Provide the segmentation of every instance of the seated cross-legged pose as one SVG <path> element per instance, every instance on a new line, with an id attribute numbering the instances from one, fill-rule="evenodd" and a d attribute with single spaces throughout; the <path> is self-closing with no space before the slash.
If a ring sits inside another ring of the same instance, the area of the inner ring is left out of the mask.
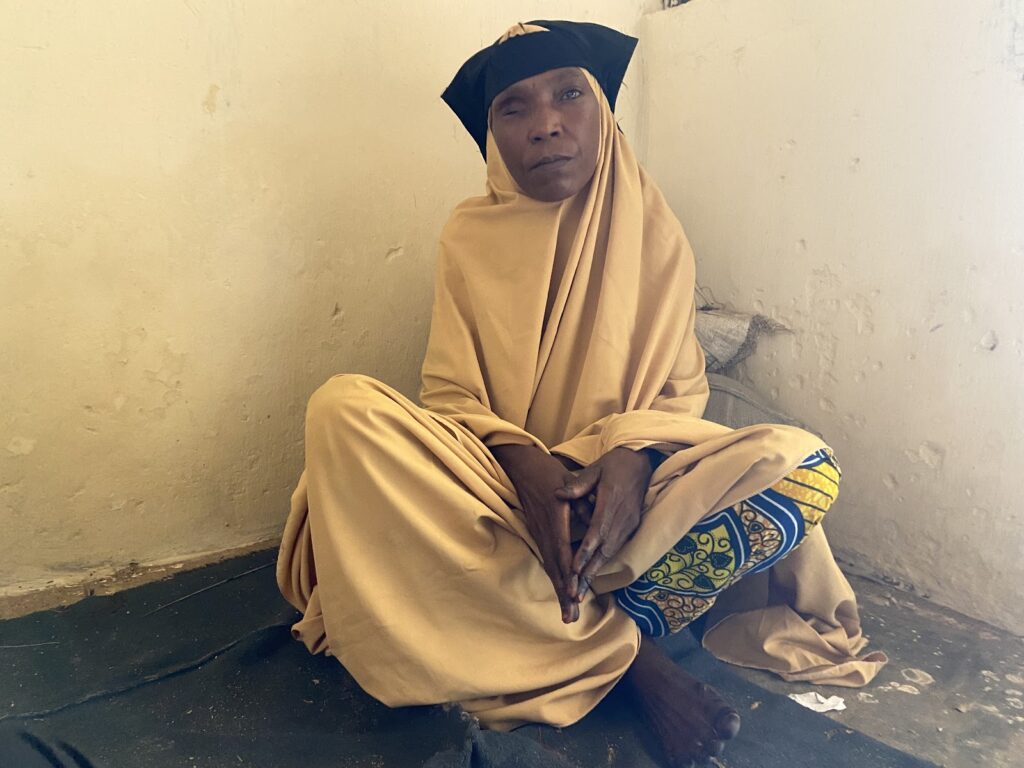
<path id="1" fill-rule="evenodd" d="M 674 664 L 651 638 L 677 631 L 704 615 L 704 646 L 725 661 L 772 670 L 788 679 L 863 686 L 886 661 L 880 653 L 858 658 L 863 645 L 854 595 L 833 559 L 819 523 L 836 497 L 840 472 L 831 450 L 815 435 L 790 426 L 762 425 L 735 430 L 701 419 L 709 392 L 694 326 L 694 259 L 681 226 L 614 123 L 613 105 L 636 40 L 599 25 L 544 21 L 518 26 L 465 63 L 444 95 L 487 159 L 487 193 L 458 205 L 442 233 L 430 338 L 423 367 L 421 405 L 361 374 L 332 377 L 309 400 L 305 436 L 305 471 L 294 494 L 277 567 L 282 593 L 304 614 L 293 630 L 312 652 L 330 651 L 368 693 L 390 706 L 457 702 L 486 728 L 509 729 L 528 722 L 565 726 L 583 718 L 617 683 L 629 688 L 673 766 L 706 761 L 739 731 L 740 717 L 717 693 Z"/>

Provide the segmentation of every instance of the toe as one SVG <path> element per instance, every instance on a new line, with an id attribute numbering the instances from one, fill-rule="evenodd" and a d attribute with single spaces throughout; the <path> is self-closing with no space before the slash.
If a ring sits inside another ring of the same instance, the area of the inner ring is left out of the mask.
<path id="1" fill-rule="evenodd" d="M 740 716 L 736 711 L 729 708 L 718 715 L 715 720 L 714 727 L 717 737 L 722 740 L 728 740 L 734 738 L 739 733 L 741 722 Z"/>
<path id="2" fill-rule="evenodd" d="M 667 764 L 672 768 L 698 768 L 705 765 L 705 754 L 704 743 L 699 740 L 693 740 L 684 745 L 676 745 L 676 749 L 666 749 Z"/>
<path id="3" fill-rule="evenodd" d="M 687 756 L 683 757 L 675 757 L 669 759 L 668 763 L 671 768 L 698 768 L 697 764 L 691 756 Z"/>

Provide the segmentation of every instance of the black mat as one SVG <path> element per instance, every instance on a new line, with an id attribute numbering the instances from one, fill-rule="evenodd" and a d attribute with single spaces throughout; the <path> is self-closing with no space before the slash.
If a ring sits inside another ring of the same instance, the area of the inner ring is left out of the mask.
<path id="1" fill-rule="evenodd" d="M 296 615 L 278 595 L 270 566 L 274 554 L 264 551 L 108 597 L 90 598 L 73 606 L 0 623 L 0 746 L 1 768 L 61 765 L 98 768 L 188 766 L 319 767 L 539 768 L 577 766 L 656 767 L 656 751 L 625 700 L 614 692 L 580 724 L 563 730 L 531 725 L 508 735 L 479 731 L 455 708 L 428 707 L 389 709 L 366 696 L 333 658 L 311 657 L 286 629 Z M 746 682 L 698 648 L 688 633 L 680 633 L 668 647 L 674 657 L 729 698 L 744 715 L 741 735 L 729 747 L 724 764 L 733 768 L 828 765 L 834 768 L 915 768 L 929 765 Z"/>

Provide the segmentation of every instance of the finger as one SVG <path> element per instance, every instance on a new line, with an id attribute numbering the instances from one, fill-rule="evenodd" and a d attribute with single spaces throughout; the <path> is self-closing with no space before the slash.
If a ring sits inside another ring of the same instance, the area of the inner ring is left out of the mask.
<path id="1" fill-rule="evenodd" d="M 575 601 L 571 601 L 563 607 L 563 622 L 567 624 L 573 623 L 579 619 L 579 609 L 578 605 Z"/>
<path id="2" fill-rule="evenodd" d="M 590 559 L 580 577 L 588 583 L 592 582 L 598 572 L 608 561 L 615 554 L 612 552 L 608 552 L 602 547 Z"/>
<path id="3" fill-rule="evenodd" d="M 590 581 L 584 577 L 579 577 L 578 579 L 576 591 L 576 598 L 577 602 L 582 602 L 586 595 L 590 587 Z"/>
<path id="4" fill-rule="evenodd" d="M 563 623 L 571 623 L 578 618 L 578 609 L 576 601 L 574 597 L 567 594 L 565 589 L 558 596 L 561 614 Z"/>
<path id="5" fill-rule="evenodd" d="M 564 585 L 569 586 L 569 577 L 573 575 L 572 564 L 573 556 L 571 544 L 570 522 L 570 506 L 566 501 L 558 505 L 555 518 L 555 545 L 557 549 L 557 561 L 562 577 Z"/>
<path id="6" fill-rule="evenodd" d="M 551 583 L 556 596 L 560 604 L 564 604 L 566 598 L 564 583 L 562 580 L 561 575 L 556 567 L 545 567 L 545 571 Z"/>
<path id="7" fill-rule="evenodd" d="M 622 549 L 633 530 L 627 530 L 629 524 L 624 521 L 624 516 L 620 513 L 609 527 L 601 533 L 603 533 L 602 542 L 598 550 L 605 558 L 606 562 L 614 557 Z"/>
<path id="8" fill-rule="evenodd" d="M 585 497 L 597 488 L 601 474 L 600 467 L 592 465 L 567 481 L 563 487 L 555 491 L 556 497 L 565 500 L 579 499 Z"/>
<path id="9" fill-rule="evenodd" d="M 540 550 L 541 562 L 543 568 L 550 581 L 555 592 L 556 596 L 560 603 L 564 603 L 566 598 L 564 583 L 560 567 L 558 565 L 556 552 L 546 537 L 540 539 L 534 538 L 537 543 Z"/>
<path id="10" fill-rule="evenodd" d="M 573 566 L 573 572 L 581 575 L 594 554 L 603 544 L 605 533 L 609 523 L 607 505 L 603 494 L 599 490 L 592 518 L 587 531 L 574 559 Z"/>
<path id="11" fill-rule="evenodd" d="M 543 569 L 551 584 L 562 611 L 563 619 L 567 619 L 569 615 L 567 605 L 575 600 L 568 594 L 562 567 L 559 560 L 560 556 L 558 548 L 554 542 L 555 534 L 550 525 L 542 525 L 538 522 L 544 516 L 526 515 L 527 528 L 536 546 L 538 558 Z"/>
<path id="12" fill-rule="evenodd" d="M 600 543 L 598 539 L 590 533 L 597 529 L 592 520 L 589 529 L 580 546 L 577 550 L 573 562 L 573 572 L 578 575 L 582 574 L 586 566 L 589 562 Z"/>
<path id="13" fill-rule="evenodd" d="M 618 554 L 629 540 L 639 524 L 639 516 L 630 514 L 620 506 L 615 510 L 614 514 L 606 514 L 603 520 L 608 525 L 600 526 L 601 542 L 596 552 L 579 573 L 580 579 L 585 578 L 591 582 L 599 569 Z M 600 555 L 600 561 L 594 564 Z M 577 586 L 577 596 L 579 591 Z"/>

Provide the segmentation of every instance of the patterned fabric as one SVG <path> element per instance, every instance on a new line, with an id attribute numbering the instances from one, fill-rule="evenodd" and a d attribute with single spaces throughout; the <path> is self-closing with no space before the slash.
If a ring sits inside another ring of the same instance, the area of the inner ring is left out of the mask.
<path id="1" fill-rule="evenodd" d="M 810 456 L 793 471 L 764 491 L 701 521 L 639 579 L 615 593 L 619 604 L 632 616 L 645 634 L 660 636 L 677 632 L 707 611 L 725 588 L 748 573 L 764 571 L 799 546 L 809 529 L 819 523 L 837 496 L 841 472 L 831 451 L 823 448 Z"/>

